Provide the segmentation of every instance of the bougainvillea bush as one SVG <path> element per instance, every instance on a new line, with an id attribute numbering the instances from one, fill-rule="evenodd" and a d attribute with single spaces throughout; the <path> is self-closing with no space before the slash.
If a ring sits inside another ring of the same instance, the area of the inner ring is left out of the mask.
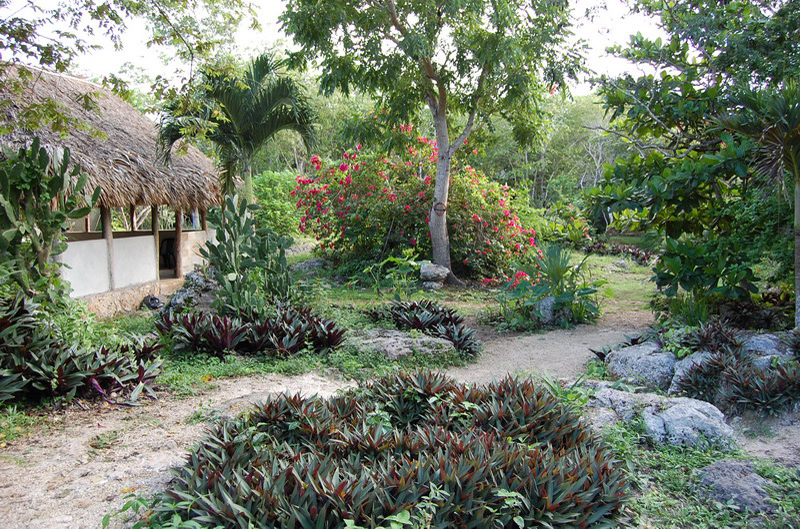
<path id="1" fill-rule="evenodd" d="M 436 142 L 418 136 L 414 143 L 401 152 L 388 156 L 361 153 L 359 149 L 344 153 L 341 161 L 326 167 L 317 156 L 311 159 L 313 171 L 297 178 L 296 205 L 303 212 L 299 230 L 315 236 L 319 242 L 319 252 L 336 261 L 380 261 L 390 255 L 401 255 L 404 249 L 413 248 L 421 255 L 429 255 L 431 247 L 428 224 L 433 198 L 437 151 Z M 455 273 L 469 277 L 491 277 L 509 270 L 511 263 L 535 249 L 535 232 L 522 226 L 512 202 L 512 191 L 506 186 L 490 181 L 486 175 L 465 164 L 455 163 L 452 170 L 449 202 L 447 206 L 452 265 Z M 405 127 L 405 133 L 412 135 L 411 127 Z"/>
<path id="2" fill-rule="evenodd" d="M 435 372 L 412 374 L 394 374 L 329 399 L 284 395 L 273 396 L 239 419 L 218 424 L 197 447 L 154 506 L 149 524 L 195 521 L 203 526 L 315 528 L 394 527 L 393 520 L 411 527 L 462 528 L 521 527 L 614 527 L 620 525 L 629 490 L 621 465 L 616 462 L 610 448 L 597 438 L 571 409 L 561 404 L 542 384 L 509 378 L 484 386 L 463 385 Z"/>

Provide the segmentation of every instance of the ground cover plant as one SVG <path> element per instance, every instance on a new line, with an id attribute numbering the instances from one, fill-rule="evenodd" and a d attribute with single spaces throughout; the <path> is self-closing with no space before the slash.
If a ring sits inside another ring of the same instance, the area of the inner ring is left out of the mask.
<path id="1" fill-rule="evenodd" d="M 37 311 L 37 305 L 20 297 L 0 299 L 0 401 L 24 399 L 34 400 L 51 399 L 57 402 L 65 402 L 77 397 L 96 397 L 110 402 L 124 399 L 135 401 L 141 395 L 154 397 L 153 382 L 161 371 L 160 344 L 142 342 L 129 344 L 84 346 L 75 343 L 72 336 L 63 334 L 63 329 L 52 327 L 47 316 Z"/>
<path id="2" fill-rule="evenodd" d="M 465 386 L 436 373 L 396 374 L 365 384 L 353 392 L 326 400 L 282 394 L 271 398 L 241 418 L 217 424 L 176 473 L 174 483 L 155 501 L 148 525 L 194 521 L 202 524 L 307 527 L 383 527 L 399 517 L 436 527 L 560 525 L 583 526 L 609 526 L 623 521 L 623 508 L 628 497 L 627 484 L 608 446 L 592 434 L 572 410 L 558 403 L 548 390 L 529 380 L 506 379 L 484 386 Z"/>

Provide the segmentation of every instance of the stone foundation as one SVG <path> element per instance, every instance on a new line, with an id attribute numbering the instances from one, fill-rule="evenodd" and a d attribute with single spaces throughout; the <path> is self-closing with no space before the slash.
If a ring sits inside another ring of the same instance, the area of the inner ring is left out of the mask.
<path id="1" fill-rule="evenodd" d="M 120 312 L 133 311 L 138 309 L 143 299 L 149 295 L 160 295 L 162 290 L 158 281 L 150 282 L 125 288 L 98 294 L 90 295 L 79 298 L 87 303 L 89 310 L 101 318 L 109 318 Z"/>

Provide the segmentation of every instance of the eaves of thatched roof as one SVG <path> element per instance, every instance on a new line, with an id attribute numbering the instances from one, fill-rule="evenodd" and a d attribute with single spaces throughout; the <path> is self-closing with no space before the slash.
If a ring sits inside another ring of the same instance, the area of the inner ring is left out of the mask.
<path id="1" fill-rule="evenodd" d="M 36 131 L 15 129 L 9 134 L 0 136 L 0 144 L 15 148 L 28 145 L 35 136 L 39 137 L 43 146 L 55 149 L 69 148 L 73 159 L 89 175 L 89 188 L 101 187 L 99 206 L 115 207 L 166 205 L 176 209 L 206 208 L 220 202 L 219 180 L 212 161 L 193 146 L 188 147 L 186 154 L 174 154 L 168 167 L 161 161 L 157 153 L 157 128 L 154 122 L 131 105 L 101 86 L 73 77 L 31 69 L 33 76 L 23 94 L 1 94 L 2 98 L 11 100 L 0 112 L 0 117 L 12 124 L 25 103 L 43 103 L 51 99 L 65 106 L 69 116 L 87 124 L 87 130 L 73 130 L 65 137 L 44 127 Z M 83 104 L 86 94 L 95 94 L 96 106 L 88 110 Z M 5 75 L 17 75 L 13 68 L 5 68 Z M 98 137 L 97 130 L 105 137 Z"/>

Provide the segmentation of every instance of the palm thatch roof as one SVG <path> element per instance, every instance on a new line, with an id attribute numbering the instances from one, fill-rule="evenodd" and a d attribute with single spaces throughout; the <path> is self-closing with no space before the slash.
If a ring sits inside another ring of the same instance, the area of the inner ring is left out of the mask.
<path id="1" fill-rule="evenodd" d="M 157 128 L 154 122 L 131 105 L 101 86 L 73 77 L 33 69 L 33 78 L 23 94 L 2 94 L 3 99 L 10 99 L 10 104 L 0 110 L 0 117 L 13 125 L 16 117 L 26 104 L 55 101 L 65 106 L 69 116 L 89 125 L 87 130 L 73 129 L 65 138 L 45 127 L 35 131 L 16 129 L 9 134 L 0 137 L 0 144 L 16 149 L 29 144 L 34 136 L 38 136 L 43 146 L 51 148 L 69 148 L 73 159 L 89 176 L 88 189 L 101 188 L 99 206 L 115 207 L 166 205 L 178 209 L 206 208 L 220 202 L 220 188 L 217 173 L 211 160 L 194 147 L 189 146 L 186 155 L 174 155 L 169 167 L 163 164 L 157 153 Z M 96 106 L 87 109 L 84 103 L 87 94 L 95 94 Z M 7 68 L 7 75 L 17 75 L 13 68 Z M 98 137 L 97 130 L 105 137 Z"/>

